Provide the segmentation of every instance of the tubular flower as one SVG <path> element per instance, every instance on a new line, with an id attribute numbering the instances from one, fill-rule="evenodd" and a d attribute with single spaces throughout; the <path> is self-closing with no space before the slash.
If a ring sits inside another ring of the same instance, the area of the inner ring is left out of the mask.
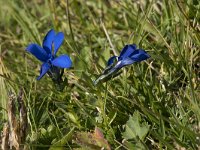
<path id="1" fill-rule="evenodd" d="M 72 66 L 72 62 L 69 56 L 67 55 L 61 55 L 57 57 L 56 58 L 56 54 L 64 39 L 64 34 L 61 32 L 56 33 L 52 28 L 47 34 L 43 40 L 43 42 L 42 47 L 37 44 L 32 43 L 27 46 L 26 51 L 30 52 L 32 54 L 39 60 L 43 63 L 41 67 L 40 74 L 40 76 L 36 78 L 39 80 L 47 73 L 51 76 L 54 74 L 56 74 L 60 76 L 60 69 L 69 68 Z"/>
<path id="2" fill-rule="evenodd" d="M 130 65 L 136 62 L 140 62 L 149 58 L 150 56 L 147 52 L 142 49 L 137 49 L 136 45 L 134 44 L 130 45 L 126 45 L 122 50 L 119 56 L 113 56 L 108 60 L 107 65 L 103 72 L 98 79 L 94 81 L 95 86 L 99 81 L 106 81 L 113 77 L 114 77 L 120 74 L 118 71 L 122 68 L 128 65 Z"/>

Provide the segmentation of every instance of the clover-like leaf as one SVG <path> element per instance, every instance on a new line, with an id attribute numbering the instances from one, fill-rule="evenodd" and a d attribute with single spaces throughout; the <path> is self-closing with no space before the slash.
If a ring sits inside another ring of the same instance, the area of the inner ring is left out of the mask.
<path id="1" fill-rule="evenodd" d="M 123 133 L 123 137 L 128 140 L 129 139 L 136 139 L 138 136 L 140 140 L 144 140 L 144 139 L 146 136 L 149 130 L 149 126 L 146 122 L 142 122 L 141 119 L 141 117 L 138 111 L 136 111 L 133 115 L 132 117 L 131 115 L 125 126 L 125 132 Z"/>

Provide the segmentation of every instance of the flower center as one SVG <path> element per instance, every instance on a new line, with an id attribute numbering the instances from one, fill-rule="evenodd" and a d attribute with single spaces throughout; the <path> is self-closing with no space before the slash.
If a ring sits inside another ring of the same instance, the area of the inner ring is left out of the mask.
<path id="1" fill-rule="evenodd" d="M 47 61 L 48 64 L 52 66 L 52 62 L 54 58 L 55 57 L 51 55 L 49 59 Z"/>

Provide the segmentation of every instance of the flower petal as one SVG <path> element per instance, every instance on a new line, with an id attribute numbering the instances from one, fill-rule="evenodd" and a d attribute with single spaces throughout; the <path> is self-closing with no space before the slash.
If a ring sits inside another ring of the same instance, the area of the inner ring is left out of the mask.
<path id="1" fill-rule="evenodd" d="M 50 65 L 47 63 L 43 63 L 41 67 L 40 74 L 39 78 L 38 76 L 37 79 L 38 80 L 39 80 L 47 73 L 50 68 Z"/>
<path id="2" fill-rule="evenodd" d="M 56 34 L 54 30 L 52 28 L 46 35 L 43 41 L 43 48 L 48 52 L 46 53 L 51 54 L 52 52 L 52 46 L 55 35 Z"/>
<path id="3" fill-rule="evenodd" d="M 69 56 L 65 55 L 62 55 L 56 58 L 52 61 L 52 65 L 62 68 L 70 68 L 72 66 L 72 62 Z"/>
<path id="4" fill-rule="evenodd" d="M 125 66 L 133 64 L 133 63 L 137 61 L 132 60 L 132 59 L 128 57 L 124 59 L 119 61 L 118 62 L 113 68 L 118 69 L 120 69 Z"/>
<path id="5" fill-rule="evenodd" d="M 107 63 L 107 66 L 109 66 L 114 63 L 115 59 L 116 61 L 117 56 L 113 56 L 110 58 L 109 59 Z"/>
<path id="6" fill-rule="evenodd" d="M 136 49 L 136 45 L 134 44 L 130 45 L 126 45 L 121 52 L 119 58 L 119 60 L 121 60 L 125 58 L 130 56 Z"/>
<path id="7" fill-rule="evenodd" d="M 122 60 L 118 61 L 118 62 L 115 66 L 114 68 L 118 68 L 119 69 L 125 66 L 130 65 L 136 62 L 139 62 L 147 59 L 151 56 L 148 54 L 147 53 L 147 52 L 141 49 L 137 49 L 139 50 L 135 50 L 133 54 L 129 57 L 125 58 Z"/>
<path id="8" fill-rule="evenodd" d="M 32 54 L 38 59 L 43 62 L 47 61 L 48 57 L 48 56 L 45 50 L 38 45 L 36 44 L 29 44 L 31 45 L 27 45 L 29 46 L 25 49 Z"/>
<path id="9" fill-rule="evenodd" d="M 147 52 L 142 49 L 139 49 L 135 51 L 130 57 L 133 61 L 138 62 L 148 59 L 150 56 L 151 55 L 147 54 Z"/>
<path id="10" fill-rule="evenodd" d="M 54 56 L 55 56 L 64 39 L 64 34 L 61 32 L 60 32 L 57 34 L 56 35 L 54 38 Z"/>

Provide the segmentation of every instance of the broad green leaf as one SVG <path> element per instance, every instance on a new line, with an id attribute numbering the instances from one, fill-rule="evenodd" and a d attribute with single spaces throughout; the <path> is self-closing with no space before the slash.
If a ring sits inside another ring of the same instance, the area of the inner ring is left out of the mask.
<path id="1" fill-rule="evenodd" d="M 141 118 L 139 112 L 137 111 L 132 115 L 134 116 L 130 116 L 130 117 L 126 124 L 125 128 L 125 132 L 123 133 L 123 137 L 128 140 L 129 139 L 136 139 L 138 136 L 140 140 L 144 140 L 144 139 L 147 134 L 149 130 L 149 125 L 145 122 L 141 122 Z"/>
<path id="2" fill-rule="evenodd" d="M 73 128 L 68 132 L 70 133 L 68 133 L 61 138 L 63 139 L 61 139 L 52 145 L 49 149 L 50 150 L 63 150 L 64 149 L 64 145 L 68 142 L 72 135 L 74 131 L 74 128 Z"/>

